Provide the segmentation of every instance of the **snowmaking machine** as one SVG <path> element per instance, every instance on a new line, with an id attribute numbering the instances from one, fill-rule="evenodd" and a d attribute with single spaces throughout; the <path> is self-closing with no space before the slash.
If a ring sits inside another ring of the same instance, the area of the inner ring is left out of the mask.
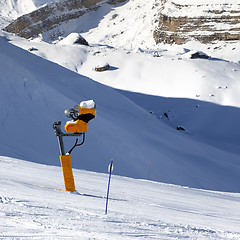
<path id="1" fill-rule="evenodd" d="M 95 118 L 95 110 L 96 106 L 94 100 L 90 100 L 86 101 L 82 101 L 78 106 L 77 104 L 74 108 L 66 109 L 65 112 L 66 116 L 72 120 L 67 121 L 64 127 L 66 133 L 62 132 L 61 127 L 61 121 L 53 122 L 53 128 L 58 139 L 59 148 L 60 152 L 60 160 L 62 168 L 65 187 L 65 191 L 75 192 L 75 186 L 71 162 L 71 153 L 75 147 L 80 146 L 84 143 L 85 139 L 85 135 L 88 130 L 88 122 L 94 118 Z M 65 150 L 63 140 L 64 135 L 65 136 L 77 137 L 75 143 L 71 149 L 66 153 Z M 78 144 L 78 137 L 82 136 L 82 142 Z"/>

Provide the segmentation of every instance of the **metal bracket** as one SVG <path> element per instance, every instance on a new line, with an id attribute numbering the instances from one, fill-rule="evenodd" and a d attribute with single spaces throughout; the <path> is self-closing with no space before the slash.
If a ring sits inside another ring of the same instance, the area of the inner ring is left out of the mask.
<path id="1" fill-rule="evenodd" d="M 76 136 L 80 136 L 84 133 L 75 133 L 67 134 L 62 132 L 61 127 L 61 121 L 58 121 L 53 123 L 53 127 L 56 137 L 57 135 L 58 140 L 60 153 L 61 155 L 65 155 L 65 151 L 63 142 L 63 138 L 61 137 L 66 136 L 73 136 L 78 137 Z"/>
<path id="2" fill-rule="evenodd" d="M 53 128 L 56 136 L 80 136 L 84 133 L 74 133 L 66 134 L 68 133 L 63 133 L 61 129 L 61 121 L 58 121 L 53 123 Z"/>

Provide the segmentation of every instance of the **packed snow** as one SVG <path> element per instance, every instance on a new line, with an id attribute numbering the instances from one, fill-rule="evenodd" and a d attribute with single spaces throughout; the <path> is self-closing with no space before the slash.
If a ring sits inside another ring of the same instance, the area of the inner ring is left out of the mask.
<path id="1" fill-rule="evenodd" d="M 240 239 L 239 225 L 240 213 L 240 193 L 212 192 L 153 182 L 122 177 L 113 174 L 111 181 L 108 209 L 108 214 L 105 214 L 105 206 L 108 175 L 80 170 L 74 170 L 77 192 L 69 193 L 61 191 L 63 187 L 62 173 L 60 167 L 41 165 L 7 157 L 0 157 L 0 204 L 1 208 L 0 219 L 0 239 L 9 239 L 99 239 L 109 240 L 116 239 L 186 239 Z"/>

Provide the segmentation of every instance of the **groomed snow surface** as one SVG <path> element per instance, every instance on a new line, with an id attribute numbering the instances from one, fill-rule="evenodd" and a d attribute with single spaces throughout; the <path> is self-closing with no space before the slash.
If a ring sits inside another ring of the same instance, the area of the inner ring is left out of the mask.
<path id="1" fill-rule="evenodd" d="M 0 205 L 1 209 L 0 216 L 0 239 L 95 239 L 99 240 L 126 239 L 232 239 L 240 239 L 239 221 L 240 217 L 240 194 L 205 191 L 160 183 L 121 177 L 113 175 L 111 181 L 110 196 L 107 216 L 105 212 L 106 192 L 109 175 L 79 170 L 74 170 L 77 192 L 69 193 L 61 191 L 63 184 L 61 168 L 37 164 L 7 157 L 0 157 Z"/>

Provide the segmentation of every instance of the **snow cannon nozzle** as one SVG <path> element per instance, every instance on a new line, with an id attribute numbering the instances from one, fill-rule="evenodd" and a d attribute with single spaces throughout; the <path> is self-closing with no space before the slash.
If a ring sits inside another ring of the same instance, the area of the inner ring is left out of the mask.
<path id="1" fill-rule="evenodd" d="M 79 110 L 76 110 L 75 107 L 79 107 L 77 106 L 73 107 L 75 108 L 70 108 L 65 110 L 64 112 L 67 117 L 72 119 L 72 120 L 76 121 L 78 117 L 78 114 Z"/>

